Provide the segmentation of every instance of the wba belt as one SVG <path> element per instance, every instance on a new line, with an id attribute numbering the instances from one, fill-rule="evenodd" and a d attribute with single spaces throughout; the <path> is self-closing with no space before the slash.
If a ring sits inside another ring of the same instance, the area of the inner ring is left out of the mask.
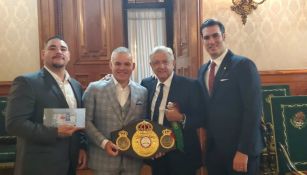
<path id="1" fill-rule="evenodd" d="M 120 153 L 131 156 L 139 158 L 149 158 L 154 157 L 156 153 L 160 152 L 164 153 L 176 148 L 175 143 L 175 138 L 172 130 L 157 123 L 155 123 L 149 120 L 142 119 L 142 120 L 133 121 L 119 130 L 115 131 L 111 133 L 111 138 L 112 142 L 116 144 L 119 147 Z"/>

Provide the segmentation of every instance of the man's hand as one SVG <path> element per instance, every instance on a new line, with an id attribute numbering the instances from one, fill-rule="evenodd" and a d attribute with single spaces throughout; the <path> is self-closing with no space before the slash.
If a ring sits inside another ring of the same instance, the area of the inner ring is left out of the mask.
<path id="1" fill-rule="evenodd" d="M 183 121 L 184 117 L 183 114 L 181 114 L 178 108 L 174 103 L 170 102 L 168 102 L 165 112 L 165 117 L 166 115 L 167 120 L 172 122 L 173 121 L 177 121 L 175 122 L 180 121 L 178 122 Z"/>
<path id="2" fill-rule="evenodd" d="M 81 149 L 80 148 L 78 161 L 78 165 L 77 169 L 85 169 L 87 166 L 87 155 L 85 150 Z"/>
<path id="3" fill-rule="evenodd" d="M 57 129 L 58 133 L 58 136 L 61 137 L 65 137 L 72 136 L 73 133 L 77 131 L 81 130 L 84 128 L 79 128 L 74 126 L 66 125 L 60 125 L 60 127 L 59 125 Z"/>
<path id="4" fill-rule="evenodd" d="M 233 160 L 233 169 L 238 172 L 247 172 L 248 156 L 248 155 L 242 153 L 238 151 L 237 151 Z"/>
<path id="5" fill-rule="evenodd" d="M 113 157 L 117 156 L 119 152 L 118 150 L 118 146 L 113 143 L 110 141 L 108 141 L 105 146 L 105 149 L 106 151 L 109 156 L 113 156 Z"/>
<path id="6" fill-rule="evenodd" d="M 107 81 L 111 79 L 112 78 L 112 74 L 107 74 L 100 80 L 106 80 Z"/>
<path id="7" fill-rule="evenodd" d="M 151 159 L 157 159 L 165 155 L 165 153 L 161 152 L 157 152 L 159 153 L 155 154 L 154 158 Z"/>

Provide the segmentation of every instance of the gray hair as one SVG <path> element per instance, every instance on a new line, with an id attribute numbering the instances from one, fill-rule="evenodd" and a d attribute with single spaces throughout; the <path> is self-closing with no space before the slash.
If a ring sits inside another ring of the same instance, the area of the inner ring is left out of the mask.
<path id="1" fill-rule="evenodd" d="M 149 56 L 150 58 L 150 62 L 154 61 L 153 60 L 154 55 L 157 53 L 163 52 L 164 53 L 167 55 L 168 60 L 173 61 L 174 59 L 174 55 L 172 49 L 168 47 L 164 46 L 156 46 L 152 51 Z"/>
<path id="2" fill-rule="evenodd" d="M 111 61 L 113 61 L 117 54 L 121 53 L 125 53 L 129 55 L 129 58 L 130 56 L 132 60 L 132 56 L 131 53 L 129 49 L 125 47 L 119 47 L 115 49 L 112 51 L 111 57 Z"/>

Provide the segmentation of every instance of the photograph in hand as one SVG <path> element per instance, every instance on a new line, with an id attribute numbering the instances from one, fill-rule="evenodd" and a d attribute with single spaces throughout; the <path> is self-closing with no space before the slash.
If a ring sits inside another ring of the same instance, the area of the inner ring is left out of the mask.
<path id="1" fill-rule="evenodd" d="M 56 127 L 62 125 L 77 126 L 75 127 L 84 128 L 85 126 L 85 109 L 83 108 L 74 109 L 72 108 L 48 108 L 44 109 L 44 125 L 49 126 Z"/>

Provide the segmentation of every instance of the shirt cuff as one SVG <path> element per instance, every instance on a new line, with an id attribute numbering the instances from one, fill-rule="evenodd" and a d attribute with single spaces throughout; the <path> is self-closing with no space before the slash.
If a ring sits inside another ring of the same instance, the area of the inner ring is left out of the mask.
<path id="1" fill-rule="evenodd" d="M 101 146 L 104 150 L 107 143 L 109 140 L 108 139 L 104 139 L 101 144 Z"/>
<path id="2" fill-rule="evenodd" d="M 181 120 L 182 127 L 184 128 L 186 123 L 186 116 L 183 112 L 182 116 L 183 114 L 183 120 Z"/>

